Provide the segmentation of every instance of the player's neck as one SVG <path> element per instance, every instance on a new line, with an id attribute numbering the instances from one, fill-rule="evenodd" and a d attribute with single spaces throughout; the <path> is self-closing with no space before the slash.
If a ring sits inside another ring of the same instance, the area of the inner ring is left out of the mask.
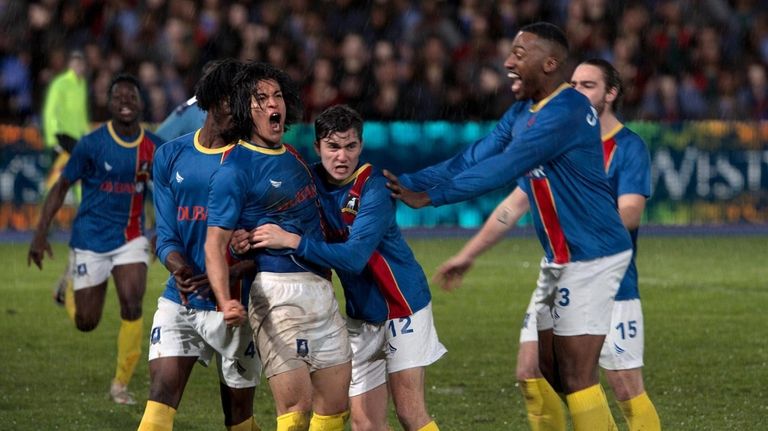
<path id="1" fill-rule="evenodd" d="M 122 122 L 112 119 L 112 126 L 115 132 L 122 137 L 133 137 L 139 134 L 141 129 L 140 125 L 138 121 L 127 123 Z"/>
<path id="2" fill-rule="evenodd" d="M 604 136 L 614 130 L 620 122 L 616 116 L 610 111 L 606 110 L 600 116 L 599 121 L 600 119 L 601 136 Z"/>
<path id="3" fill-rule="evenodd" d="M 206 123 L 200 131 L 198 139 L 200 145 L 205 148 L 212 149 L 224 147 L 229 143 L 223 138 L 222 139 L 221 132 L 215 127 L 209 127 Z"/>

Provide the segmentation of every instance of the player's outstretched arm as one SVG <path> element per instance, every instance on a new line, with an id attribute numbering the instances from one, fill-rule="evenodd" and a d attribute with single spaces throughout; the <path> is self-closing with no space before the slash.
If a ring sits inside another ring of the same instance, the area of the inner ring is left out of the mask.
<path id="1" fill-rule="evenodd" d="M 27 262 L 29 267 L 33 261 L 37 267 L 42 270 L 42 263 L 46 252 L 50 258 L 53 258 L 53 252 L 47 238 L 48 229 L 53 218 L 62 205 L 71 184 L 63 175 L 57 181 L 49 192 L 44 202 L 41 213 L 28 253 L 28 258 Z"/>
<path id="2" fill-rule="evenodd" d="M 415 192 L 407 188 L 400 183 L 398 177 L 387 170 L 383 170 L 383 174 L 387 179 L 388 181 L 386 185 L 391 192 L 392 197 L 400 200 L 409 206 L 416 209 L 431 205 L 432 202 L 429 196 L 426 192 Z"/>
<path id="3" fill-rule="evenodd" d="M 479 231 L 472 237 L 458 253 L 441 264 L 433 277 L 433 281 L 444 289 L 449 291 L 460 287 L 464 276 L 471 268 L 476 258 L 499 242 L 508 231 L 516 225 L 519 220 L 529 209 L 529 203 L 526 195 L 521 189 L 517 188 L 498 205 Z"/>

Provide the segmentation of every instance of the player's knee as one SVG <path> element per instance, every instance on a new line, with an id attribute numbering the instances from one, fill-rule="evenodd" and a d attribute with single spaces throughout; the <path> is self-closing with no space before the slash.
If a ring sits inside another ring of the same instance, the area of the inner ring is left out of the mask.
<path id="1" fill-rule="evenodd" d="M 538 365 L 519 363 L 516 368 L 516 377 L 518 381 L 522 381 L 527 380 L 539 378 L 543 377 Z"/>
<path id="2" fill-rule="evenodd" d="M 142 307 L 140 302 L 136 304 L 131 304 L 121 308 L 121 317 L 123 320 L 132 321 L 136 320 L 142 317 Z"/>
<path id="3" fill-rule="evenodd" d="M 98 325 L 100 320 L 100 316 L 87 316 L 80 314 L 75 314 L 75 320 L 76 328 L 82 332 L 89 332 L 94 330 Z"/>
<path id="4" fill-rule="evenodd" d="M 424 406 L 416 405 L 416 403 L 412 404 L 399 403 L 395 406 L 396 414 L 400 423 L 404 425 L 406 429 L 416 429 L 416 427 L 427 419 L 429 419 L 429 416 Z"/>
<path id="5" fill-rule="evenodd" d="M 351 419 L 351 427 L 352 431 L 379 431 L 388 430 L 387 425 L 385 420 L 383 423 L 377 423 L 371 420 L 371 418 L 365 416 L 361 417 L 359 414 L 356 418 L 354 415 Z"/>

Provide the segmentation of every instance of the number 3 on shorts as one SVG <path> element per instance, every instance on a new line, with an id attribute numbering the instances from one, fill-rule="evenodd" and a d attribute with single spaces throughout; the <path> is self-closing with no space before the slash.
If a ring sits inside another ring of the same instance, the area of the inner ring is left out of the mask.
<path id="1" fill-rule="evenodd" d="M 569 294 L 570 293 L 568 288 L 561 288 L 557 291 L 560 293 L 560 300 L 558 301 L 558 305 L 564 307 L 568 305 L 570 303 Z"/>

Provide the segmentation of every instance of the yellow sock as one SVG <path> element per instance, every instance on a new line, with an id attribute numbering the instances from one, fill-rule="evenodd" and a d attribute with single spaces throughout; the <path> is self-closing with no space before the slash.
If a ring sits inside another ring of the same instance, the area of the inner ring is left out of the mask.
<path id="1" fill-rule="evenodd" d="M 568 406 L 571 413 L 572 420 L 575 431 L 600 431 L 607 430 L 616 431 L 618 430 L 610 411 L 605 394 L 599 383 L 587 388 L 567 395 L 566 397 Z"/>
<path id="2" fill-rule="evenodd" d="M 627 401 L 618 401 L 618 405 L 623 413 L 628 424 L 629 431 L 661 431 L 660 420 L 654 405 L 651 401 L 646 392 L 643 393 Z"/>
<path id="3" fill-rule="evenodd" d="M 148 399 L 144 414 L 138 428 L 138 431 L 172 431 L 176 409 L 164 404 L 149 400 Z"/>
<path id="4" fill-rule="evenodd" d="M 533 379 L 527 379 L 521 382 L 521 389 L 524 396 L 529 424 L 532 431 L 566 431 L 566 426 L 565 413 L 561 399 L 545 378 L 537 378 Z"/>
<path id="5" fill-rule="evenodd" d="M 277 426 L 276 431 L 309 431 L 309 420 L 310 412 L 295 411 L 284 414 L 277 417 Z"/>
<path id="6" fill-rule="evenodd" d="M 114 380 L 124 385 L 128 385 L 134 372 L 136 366 L 141 352 L 141 345 L 143 330 L 143 317 L 133 321 L 122 320 L 118 335 L 117 364 L 116 372 Z"/>
<path id="7" fill-rule="evenodd" d="M 74 322 L 75 320 L 76 308 L 72 277 L 69 273 L 66 277 L 66 281 L 67 285 L 65 289 L 65 309 L 70 320 Z"/>
<path id="8" fill-rule="evenodd" d="M 252 416 L 251 418 L 247 419 L 239 424 L 228 426 L 227 429 L 229 431 L 261 431 L 256 422 L 255 418 Z"/>
<path id="9" fill-rule="evenodd" d="M 316 413 L 313 413 L 309 425 L 309 431 L 343 431 L 345 424 L 349 417 L 349 410 L 341 413 L 333 415 L 320 415 Z"/>
<path id="10" fill-rule="evenodd" d="M 416 431 L 439 431 L 439 429 L 435 421 L 432 421 L 422 427 L 418 430 Z"/>

